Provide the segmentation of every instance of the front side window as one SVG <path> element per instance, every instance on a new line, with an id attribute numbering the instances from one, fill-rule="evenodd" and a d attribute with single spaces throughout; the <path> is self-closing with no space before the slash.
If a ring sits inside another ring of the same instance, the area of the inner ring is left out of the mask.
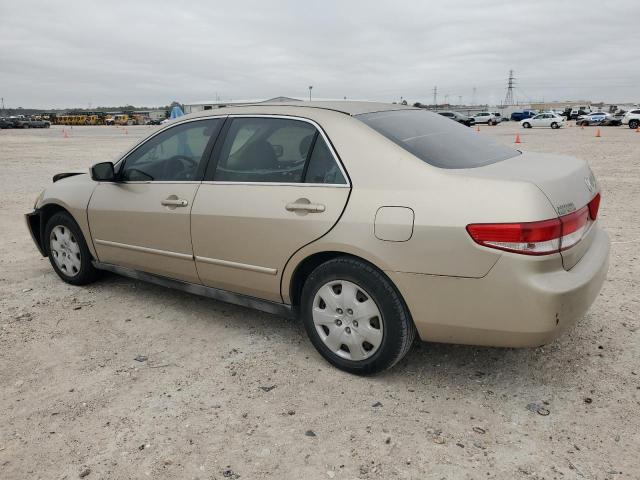
<path id="1" fill-rule="evenodd" d="M 405 109 L 362 114 L 354 116 L 374 130 L 425 162 L 435 167 L 451 169 L 466 168 L 473 168 L 499 162 L 520 155 L 518 151 L 493 141 L 487 137 L 479 135 L 459 123 L 450 121 L 434 113 L 423 110 Z"/>
<path id="2" fill-rule="evenodd" d="M 153 137 L 139 147 L 126 158 L 120 174 L 124 181 L 191 181 L 200 179 L 204 160 L 204 153 L 209 142 L 217 135 L 223 119 L 215 118 L 184 123 L 168 129 Z"/>
<path id="3" fill-rule="evenodd" d="M 247 182 L 293 183 L 312 183 L 332 183 L 340 178 L 344 184 L 344 179 L 330 151 L 316 128 L 310 123 L 298 120 L 273 118 L 237 118 L 233 119 L 221 148 L 213 180 L 218 181 Z"/>

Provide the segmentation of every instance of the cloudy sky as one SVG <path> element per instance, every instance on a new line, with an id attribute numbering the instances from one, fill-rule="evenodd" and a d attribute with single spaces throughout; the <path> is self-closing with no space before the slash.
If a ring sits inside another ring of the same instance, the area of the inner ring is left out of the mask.
<path id="1" fill-rule="evenodd" d="M 499 102 L 505 97 L 508 72 L 513 69 L 517 78 L 516 101 L 586 99 L 614 102 L 640 101 L 640 0 L 553 0 L 518 1 L 506 0 L 441 1 L 279 0 L 261 1 L 153 0 L 65 1 L 0 0 L 0 94 L 8 107 L 78 107 L 131 104 L 147 106 L 215 99 L 256 99 L 281 95 L 305 98 L 310 84 L 315 98 L 343 98 L 432 102 L 432 88 L 438 85 L 438 101 L 471 103 L 475 86 L 477 102 Z"/>

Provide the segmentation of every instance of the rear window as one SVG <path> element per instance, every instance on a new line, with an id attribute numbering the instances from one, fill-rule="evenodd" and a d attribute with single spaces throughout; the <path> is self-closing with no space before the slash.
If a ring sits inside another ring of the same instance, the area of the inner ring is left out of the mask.
<path id="1" fill-rule="evenodd" d="M 354 116 L 376 131 L 425 162 L 436 167 L 450 169 L 475 168 L 499 162 L 520 155 L 518 151 L 500 144 L 456 122 L 452 122 L 441 116 L 421 109 L 422 110 L 400 110 L 361 114 Z"/>

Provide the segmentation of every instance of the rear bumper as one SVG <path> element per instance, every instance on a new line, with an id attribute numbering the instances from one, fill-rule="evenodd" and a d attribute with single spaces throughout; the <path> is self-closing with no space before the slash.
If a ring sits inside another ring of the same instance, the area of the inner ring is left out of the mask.
<path id="1" fill-rule="evenodd" d="M 42 256 L 46 256 L 43 246 L 42 242 L 43 228 L 41 218 L 41 213 L 37 208 L 33 212 L 25 214 L 25 219 L 27 227 L 30 233 L 32 239 L 39 251 Z"/>
<path id="2" fill-rule="evenodd" d="M 599 228 L 592 244 L 581 260 L 569 271 L 564 270 L 560 262 L 557 269 L 536 271 L 531 264 L 509 255 L 503 255 L 485 277 L 478 279 L 392 272 L 387 272 L 402 294 L 409 308 L 421 339 L 425 341 L 508 347 L 522 347 L 537 346 L 550 342 L 584 315 L 597 296 L 606 277 L 609 261 L 609 237 Z"/>

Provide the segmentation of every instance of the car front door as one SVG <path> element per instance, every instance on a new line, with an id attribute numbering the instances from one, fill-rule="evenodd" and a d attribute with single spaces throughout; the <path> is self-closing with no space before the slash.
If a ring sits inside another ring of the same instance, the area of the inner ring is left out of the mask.
<path id="1" fill-rule="evenodd" d="M 89 202 L 88 215 L 93 242 L 100 262 L 127 267 L 176 279 L 192 282 L 199 282 L 192 251 L 190 232 L 190 213 L 195 195 L 203 177 L 206 164 L 216 137 L 224 120 L 218 117 L 181 123 L 160 132 L 129 153 L 117 166 L 119 181 L 99 183 Z"/>
<path id="2" fill-rule="evenodd" d="M 536 127 L 540 127 L 545 125 L 545 115 L 543 114 L 539 114 L 530 119 L 532 126 Z"/>
<path id="3" fill-rule="evenodd" d="M 280 278 L 287 261 L 298 249 L 324 235 L 338 220 L 346 204 L 350 189 L 347 175 L 324 133 L 315 123 L 304 119 L 268 116 L 237 116 L 227 121 L 202 185 L 197 193 L 192 210 L 191 225 L 194 255 L 201 282 L 208 286 L 278 302 L 282 301 L 280 290 Z"/>

